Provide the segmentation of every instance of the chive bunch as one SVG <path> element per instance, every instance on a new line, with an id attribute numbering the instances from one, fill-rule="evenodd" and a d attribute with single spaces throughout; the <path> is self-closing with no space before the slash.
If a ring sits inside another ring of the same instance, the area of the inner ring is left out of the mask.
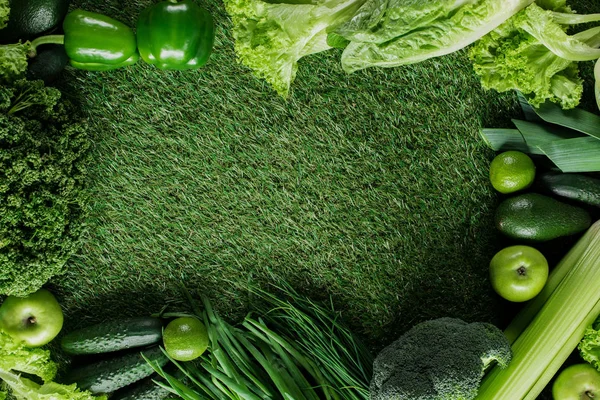
<path id="1" fill-rule="evenodd" d="M 306 400 L 330 399 L 335 400 L 368 400 L 368 389 L 372 371 L 372 357 L 363 345 L 338 320 L 333 308 L 327 309 L 299 295 L 289 286 L 281 284 L 282 298 L 259 289 L 252 289 L 251 293 L 257 296 L 259 303 L 240 326 L 232 326 L 215 313 L 209 301 L 203 297 L 204 311 L 194 311 L 207 327 L 210 343 L 208 352 L 197 362 L 179 363 L 172 360 L 184 375 L 179 379 L 155 365 L 155 369 L 166 381 L 158 384 L 186 400 L 207 399 L 257 400 L 261 399 Z"/>

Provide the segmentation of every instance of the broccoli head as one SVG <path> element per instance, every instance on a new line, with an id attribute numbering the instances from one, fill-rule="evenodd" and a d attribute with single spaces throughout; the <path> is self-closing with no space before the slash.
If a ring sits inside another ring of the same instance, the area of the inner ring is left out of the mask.
<path id="1" fill-rule="evenodd" d="M 467 323 L 459 319 L 451 318 L 441 318 L 416 325 L 401 337 L 382 351 L 375 359 L 373 376 L 370 387 L 370 400 L 468 400 L 476 397 L 481 380 L 487 367 L 495 361 L 503 368 L 511 361 L 512 353 L 508 341 L 502 332 L 492 324 L 484 323 Z"/>

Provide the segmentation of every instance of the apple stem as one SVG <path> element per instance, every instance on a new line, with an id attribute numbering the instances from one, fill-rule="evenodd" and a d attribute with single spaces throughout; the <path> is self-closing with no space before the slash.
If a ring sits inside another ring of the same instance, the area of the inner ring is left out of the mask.
<path id="1" fill-rule="evenodd" d="M 518 268 L 517 271 L 520 276 L 522 276 L 526 275 L 526 270 L 524 266 L 522 266 Z"/>
<path id="2" fill-rule="evenodd" d="M 35 324 L 37 321 L 35 317 L 33 316 L 32 316 L 28 318 L 27 321 L 30 324 Z"/>
<path id="3" fill-rule="evenodd" d="M 590 399 L 594 399 L 595 397 L 594 393 L 589 391 L 586 391 L 583 398 L 585 400 Z"/>

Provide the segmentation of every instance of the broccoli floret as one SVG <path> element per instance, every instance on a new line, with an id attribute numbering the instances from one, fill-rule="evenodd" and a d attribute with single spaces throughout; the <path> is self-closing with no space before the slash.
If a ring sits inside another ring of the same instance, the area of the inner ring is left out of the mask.
<path id="1" fill-rule="evenodd" d="M 459 319 L 451 318 L 442 318 L 418 324 L 393 343 L 381 351 L 374 362 L 374 372 L 370 387 L 370 400 L 467 400 L 475 398 L 482 378 L 487 367 L 494 362 L 504 369 L 510 361 L 512 354 L 509 343 L 503 333 L 494 325 L 486 323 L 467 323 Z"/>

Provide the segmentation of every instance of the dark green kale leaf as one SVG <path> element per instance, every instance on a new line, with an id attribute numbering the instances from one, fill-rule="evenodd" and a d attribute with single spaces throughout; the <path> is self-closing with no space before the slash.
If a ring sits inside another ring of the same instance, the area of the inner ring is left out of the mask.
<path id="1" fill-rule="evenodd" d="M 44 86 L 43 82 L 20 80 L 9 86 L 0 86 L 0 294 L 13 295 L 25 295 L 38 289 L 54 275 L 61 273 L 68 258 L 78 249 L 80 237 L 84 228 L 85 206 L 87 197 L 86 178 L 90 144 L 87 124 L 70 102 L 62 98 L 58 90 Z"/>

